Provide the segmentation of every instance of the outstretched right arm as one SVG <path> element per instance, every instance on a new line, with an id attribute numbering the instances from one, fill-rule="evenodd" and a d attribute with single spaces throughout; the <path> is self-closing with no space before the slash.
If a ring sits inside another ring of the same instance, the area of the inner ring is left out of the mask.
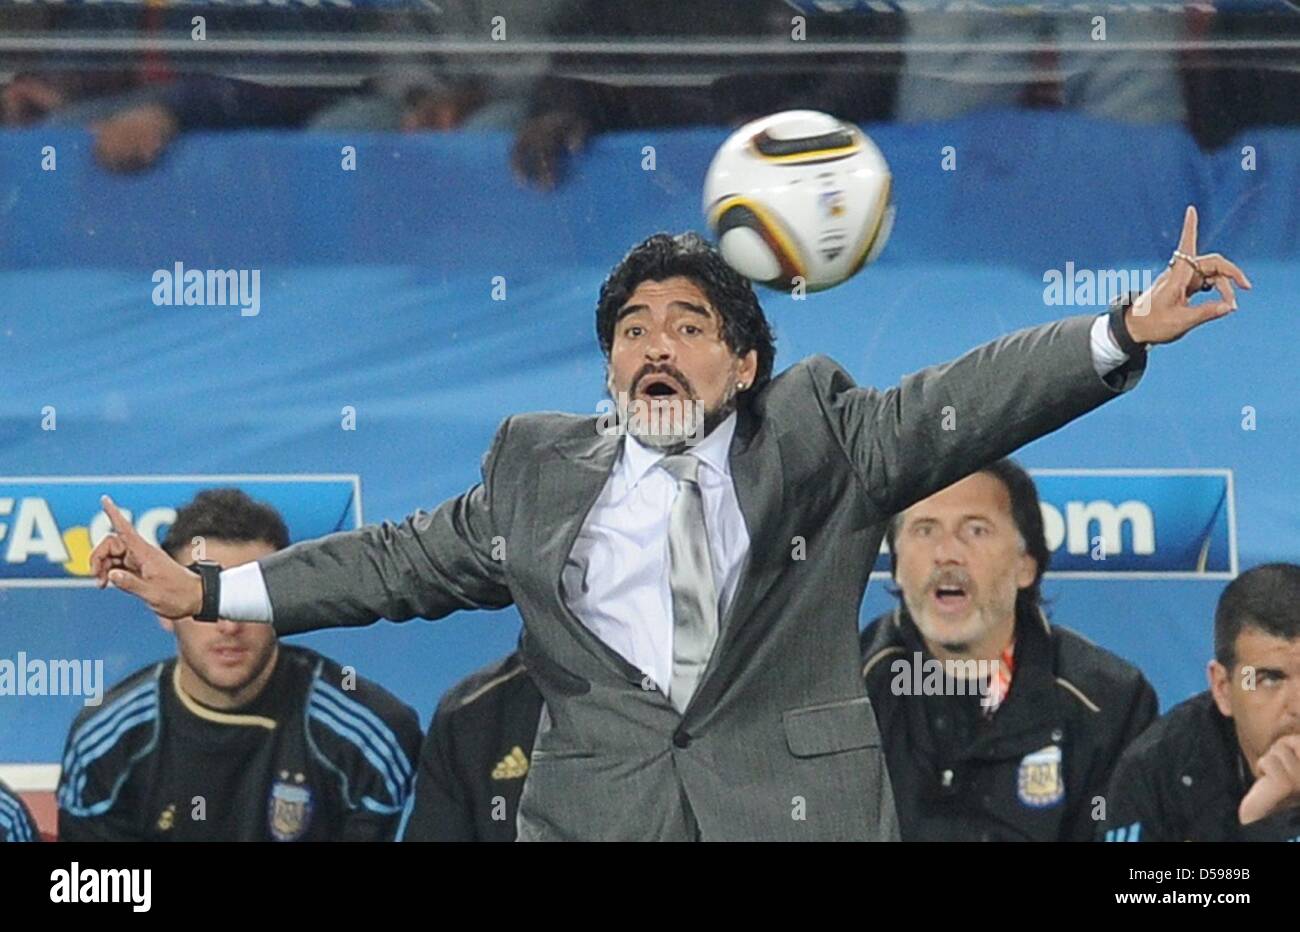
<path id="1" fill-rule="evenodd" d="M 298 544 L 260 561 L 277 631 L 286 634 L 326 627 L 368 624 L 380 617 L 399 622 L 416 617 L 436 619 L 461 609 L 500 608 L 514 601 L 505 580 L 504 535 L 494 524 L 489 489 L 498 447 L 505 432 L 504 425 L 484 462 L 483 481 L 430 512 L 417 511 L 399 524 L 385 523 Z"/>
<path id="2" fill-rule="evenodd" d="M 272 621 L 281 635 L 328 627 L 362 625 L 384 618 L 401 622 L 414 617 L 439 618 L 459 609 L 504 607 L 513 601 L 505 578 L 504 534 L 495 527 L 490 490 L 498 454 L 510 422 L 502 424 L 483 463 L 483 481 L 431 512 L 418 511 L 398 525 L 389 522 L 297 544 L 258 562 L 270 606 L 270 618 L 255 612 L 227 614 L 251 600 L 222 597 L 220 615 L 234 621 Z M 139 535 L 107 496 L 102 501 L 115 533 L 104 539 L 93 552 L 90 563 L 101 587 L 110 584 L 137 595 L 162 617 L 183 618 L 201 610 L 202 588 L 199 577 Z"/>

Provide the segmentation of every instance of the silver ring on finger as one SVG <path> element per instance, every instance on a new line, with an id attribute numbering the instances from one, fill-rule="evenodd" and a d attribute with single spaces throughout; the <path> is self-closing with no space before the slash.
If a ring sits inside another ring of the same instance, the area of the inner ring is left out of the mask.
<path id="1" fill-rule="evenodd" d="M 1200 283 L 1195 290 L 1202 292 L 1213 290 L 1214 287 L 1211 281 L 1211 276 L 1206 275 L 1202 270 L 1194 257 L 1187 254 L 1179 250 L 1175 249 L 1168 264 L 1172 267 L 1176 261 L 1181 260 L 1187 262 L 1201 279 Z"/>

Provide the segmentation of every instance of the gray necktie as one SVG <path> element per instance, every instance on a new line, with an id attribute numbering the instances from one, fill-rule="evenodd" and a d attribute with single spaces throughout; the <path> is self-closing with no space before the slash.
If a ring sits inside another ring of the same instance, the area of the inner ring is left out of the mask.
<path id="1" fill-rule="evenodd" d="M 659 464 L 677 480 L 678 490 L 672 508 L 669 526 L 670 585 L 674 621 L 673 666 L 669 697 L 680 713 L 685 710 L 702 677 L 718 635 L 718 608 L 701 492 L 698 482 L 700 461 L 691 454 L 664 457 Z"/>

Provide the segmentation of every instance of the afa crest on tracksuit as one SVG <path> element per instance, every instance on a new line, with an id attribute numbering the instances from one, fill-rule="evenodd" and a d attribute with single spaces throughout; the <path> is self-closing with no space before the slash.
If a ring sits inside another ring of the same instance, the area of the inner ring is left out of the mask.
<path id="1" fill-rule="evenodd" d="M 312 811 L 312 794 L 308 786 L 282 779 L 274 783 L 271 790 L 268 808 L 268 819 L 271 835 L 277 841 L 289 842 L 297 840 L 306 830 L 310 822 Z M 296 775 L 301 780 L 302 774 Z"/>
<path id="2" fill-rule="evenodd" d="M 1020 763 L 1018 775 L 1018 793 L 1020 801 L 1026 805 L 1037 808 L 1044 808 L 1057 804 L 1064 798 L 1065 790 L 1062 769 L 1062 751 L 1058 745 L 1050 745 L 1023 757 Z"/>

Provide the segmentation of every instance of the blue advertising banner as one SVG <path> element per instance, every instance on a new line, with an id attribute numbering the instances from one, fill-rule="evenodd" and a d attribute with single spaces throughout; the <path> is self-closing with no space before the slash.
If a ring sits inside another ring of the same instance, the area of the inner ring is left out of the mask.
<path id="1" fill-rule="evenodd" d="M 1237 573 L 1236 527 L 1231 470 L 1225 469 L 1030 469 L 1037 486 L 1051 560 L 1048 578 L 1115 579 L 1232 579 Z M 888 552 L 884 545 L 873 574 L 878 578 L 889 577 Z"/>
<path id="2" fill-rule="evenodd" d="M 178 509 L 205 488 L 239 487 L 255 499 L 274 507 L 284 519 L 294 542 L 362 525 L 360 482 L 359 476 L 301 475 L 229 475 L 225 476 L 152 476 L 0 477 L 0 587 L 61 587 L 94 586 L 89 567 L 90 551 L 112 530 L 107 516 L 100 508 L 99 497 L 107 493 L 146 539 L 160 544 Z"/>

